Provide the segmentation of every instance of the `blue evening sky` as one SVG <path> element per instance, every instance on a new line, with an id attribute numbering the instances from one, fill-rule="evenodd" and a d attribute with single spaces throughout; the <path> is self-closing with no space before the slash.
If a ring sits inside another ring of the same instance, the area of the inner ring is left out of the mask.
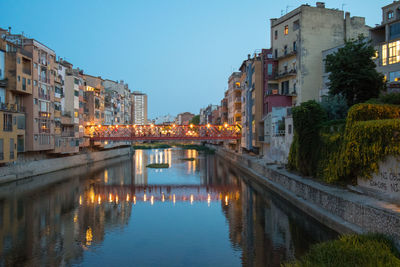
<path id="1" fill-rule="evenodd" d="M 57 56 L 63 57 L 89 74 L 113 80 L 124 79 L 130 86 L 131 90 L 140 90 L 148 94 L 149 114 L 150 118 L 169 113 L 173 115 L 186 111 L 198 113 L 200 108 L 211 103 L 218 105 L 227 87 L 227 80 L 232 71 L 236 71 L 247 55 L 258 49 L 269 47 L 270 42 L 269 19 L 278 17 L 285 12 L 308 2 L 292 0 L 157 0 L 66 0 L 0 0 L 0 27 L 5 28 L 11 26 L 14 33 L 24 32 L 27 36 L 38 40 L 56 51 Z M 344 2 L 344 11 L 350 11 L 352 16 L 364 16 L 368 25 L 373 26 L 381 22 L 381 7 L 392 2 L 391 0 L 326 0 L 327 8 L 341 8 Z M 308 4 L 315 6 L 315 1 L 309 1 Z"/>

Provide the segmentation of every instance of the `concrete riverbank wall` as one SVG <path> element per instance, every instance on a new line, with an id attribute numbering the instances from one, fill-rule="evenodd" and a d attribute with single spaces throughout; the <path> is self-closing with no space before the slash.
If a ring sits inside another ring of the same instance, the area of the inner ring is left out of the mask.
<path id="1" fill-rule="evenodd" d="M 30 177 L 49 173 L 62 170 L 90 164 L 97 162 L 122 156 L 129 154 L 131 151 L 131 147 L 126 147 L 124 148 L 120 148 L 114 149 L 95 152 L 90 152 L 77 155 L 69 156 L 60 158 L 37 160 L 39 161 L 34 161 L 2 167 L 0 169 L 0 184 L 3 183 L 11 182 Z"/>
<path id="2" fill-rule="evenodd" d="M 216 154 L 249 176 L 261 185 L 266 187 L 273 191 L 297 207 L 323 224 L 336 231 L 343 234 L 350 233 L 376 232 L 387 234 L 395 239 L 397 244 L 400 244 L 400 208 L 396 205 L 364 195 L 355 193 L 349 190 L 329 185 L 325 185 L 314 180 L 303 178 L 274 165 L 266 165 L 262 161 L 250 156 L 238 154 L 221 148 L 217 148 Z"/>

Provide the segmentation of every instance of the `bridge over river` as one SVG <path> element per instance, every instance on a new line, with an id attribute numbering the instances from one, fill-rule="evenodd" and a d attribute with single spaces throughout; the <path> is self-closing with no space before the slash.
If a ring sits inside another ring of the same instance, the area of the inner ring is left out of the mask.
<path id="1" fill-rule="evenodd" d="M 172 124 L 172 125 L 152 125 L 89 125 L 85 126 L 85 136 L 89 137 L 92 141 L 167 141 L 171 140 L 180 141 L 212 141 L 237 140 L 241 138 L 241 127 L 239 124 L 231 125 L 227 124 L 221 125 L 213 125 L 209 124 L 205 125 L 184 125 L 184 126 Z"/>

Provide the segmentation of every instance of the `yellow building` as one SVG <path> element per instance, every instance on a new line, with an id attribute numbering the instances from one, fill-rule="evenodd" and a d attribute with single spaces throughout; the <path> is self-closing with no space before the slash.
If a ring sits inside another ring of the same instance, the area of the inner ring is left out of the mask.
<path id="1" fill-rule="evenodd" d="M 0 164 L 5 163 L 12 162 L 17 160 L 17 153 L 25 151 L 25 109 L 23 105 L 24 98 L 32 94 L 32 54 L 16 46 L 12 43 L 1 39 L 0 42 Z M 0 32 L 4 30 L 0 29 Z"/>

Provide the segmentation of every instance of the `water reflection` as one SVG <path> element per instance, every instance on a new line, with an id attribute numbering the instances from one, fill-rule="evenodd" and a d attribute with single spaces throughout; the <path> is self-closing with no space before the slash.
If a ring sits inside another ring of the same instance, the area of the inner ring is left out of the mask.
<path id="1" fill-rule="evenodd" d="M 217 157 L 198 154 L 195 150 L 162 149 L 147 151 L 138 150 L 132 158 L 104 167 L 71 171 L 35 178 L 23 184 L 15 184 L 0 188 L 0 266 L 13 266 L 17 265 L 34 266 L 76 265 L 99 265 L 180 266 L 279 266 L 281 261 L 304 254 L 311 243 L 335 237 L 335 233 L 321 226 L 286 203 L 255 185 L 249 186 L 247 178 L 234 172 Z M 169 163 L 171 167 L 161 172 L 146 168 L 147 163 Z M 57 175 L 58 183 L 36 185 L 37 181 L 54 180 Z M 183 161 L 182 158 L 195 158 L 195 161 Z M 69 173 L 72 177 L 62 179 Z"/>

